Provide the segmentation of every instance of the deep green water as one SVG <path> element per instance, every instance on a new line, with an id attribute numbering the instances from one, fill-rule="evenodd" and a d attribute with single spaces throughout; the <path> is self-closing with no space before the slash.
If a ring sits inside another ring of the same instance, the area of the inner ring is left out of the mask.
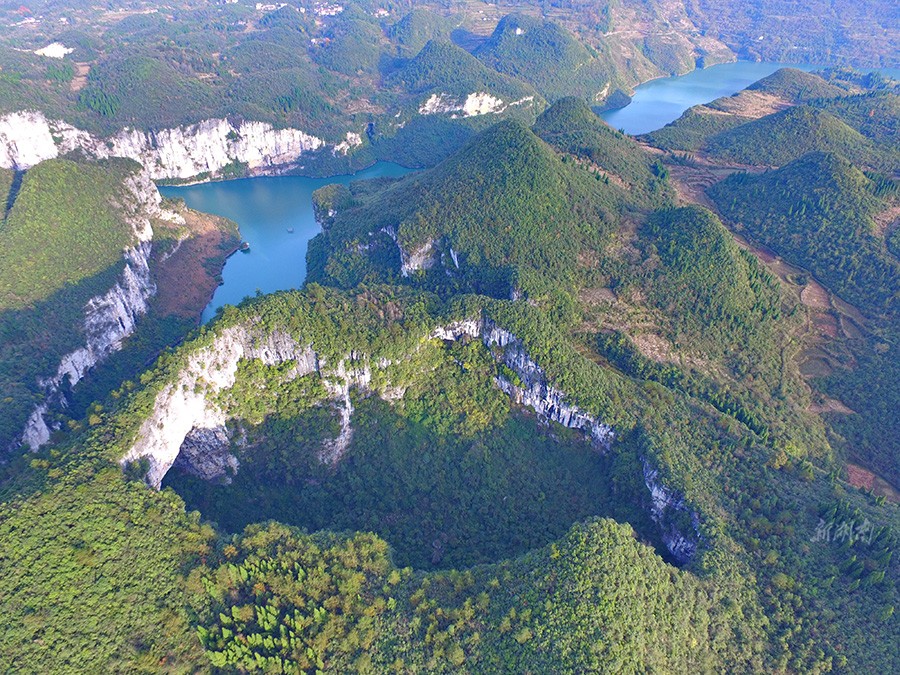
<path id="1" fill-rule="evenodd" d="M 183 198 L 190 208 L 227 217 L 239 225 L 242 239 L 250 244 L 249 252 L 237 252 L 228 259 L 223 271 L 223 285 L 219 286 L 203 314 L 203 322 L 208 321 L 218 308 L 226 304 L 238 304 L 244 297 L 254 295 L 258 290 L 264 293 L 300 287 L 306 277 L 306 255 L 308 242 L 321 230 L 315 220 L 312 205 L 312 192 L 330 183 L 346 183 L 358 179 L 401 176 L 410 170 L 395 164 L 382 162 L 355 174 L 324 178 L 310 178 L 295 176 L 259 177 L 179 187 L 161 187 L 160 192 L 166 197 Z"/>

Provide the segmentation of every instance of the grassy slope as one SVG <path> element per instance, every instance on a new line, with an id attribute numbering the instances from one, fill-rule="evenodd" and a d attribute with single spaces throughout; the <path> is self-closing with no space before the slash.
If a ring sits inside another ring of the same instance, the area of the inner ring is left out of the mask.
<path id="1" fill-rule="evenodd" d="M 672 151 L 695 152 L 702 148 L 707 139 L 740 126 L 748 121 L 746 118 L 730 115 L 704 113 L 705 106 L 695 106 L 685 111 L 678 119 L 647 135 L 646 138 L 654 145 L 664 150 Z"/>
<path id="2" fill-rule="evenodd" d="M 36 400 L 39 389 L 37 377 L 55 372 L 60 357 L 82 343 L 83 306 L 92 297 L 112 287 L 122 267 L 122 250 L 134 240 L 132 228 L 117 205 L 123 203 L 122 178 L 135 170 L 136 164 L 120 161 L 84 164 L 52 159 L 37 165 L 26 173 L 19 194 L 7 219 L 0 224 L 0 386 L 4 393 L 0 400 L 0 446 L 5 448 L 19 433 Z"/>

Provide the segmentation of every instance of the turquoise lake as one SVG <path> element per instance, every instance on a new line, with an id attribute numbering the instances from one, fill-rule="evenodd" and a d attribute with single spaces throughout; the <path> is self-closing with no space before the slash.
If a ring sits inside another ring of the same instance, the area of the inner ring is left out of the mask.
<path id="1" fill-rule="evenodd" d="M 308 241 L 320 231 L 314 217 L 311 198 L 313 190 L 330 183 L 347 183 L 353 180 L 404 175 L 411 170 L 392 163 L 381 162 L 355 174 L 318 179 L 295 176 L 261 177 L 178 187 L 160 187 L 163 196 L 183 198 L 191 208 L 224 216 L 238 223 L 242 238 L 251 245 L 249 253 L 238 252 L 229 258 L 223 271 L 223 285 L 218 288 L 203 315 L 203 322 L 208 321 L 218 308 L 226 304 L 235 304 L 259 291 L 264 293 L 300 287 L 306 276 L 306 254 Z M 610 125 L 631 134 L 640 134 L 655 130 L 676 119 L 689 107 L 732 94 L 782 67 L 788 66 L 810 71 L 818 66 L 774 63 L 737 62 L 717 65 L 680 76 L 654 80 L 639 86 L 629 106 L 601 115 Z M 895 70 L 883 69 L 884 73 L 896 77 L 900 75 Z"/>
<path id="2" fill-rule="evenodd" d="M 242 239 L 250 244 L 250 251 L 237 252 L 228 259 L 222 272 L 223 282 L 216 290 L 202 317 L 203 322 L 208 321 L 219 307 L 229 304 L 236 305 L 245 297 L 254 295 L 258 290 L 264 293 L 301 287 L 306 275 L 306 255 L 308 243 L 320 230 L 313 213 L 312 194 L 317 188 L 334 183 L 348 183 L 352 180 L 405 175 L 410 170 L 388 162 L 381 162 L 355 174 L 321 178 L 311 178 L 295 176 L 259 177 L 176 187 L 159 187 L 164 197 L 184 199 L 189 207 L 229 218 L 239 225 Z"/>
<path id="3" fill-rule="evenodd" d="M 737 61 L 696 70 L 684 75 L 653 80 L 637 87 L 631 103 L 623 108 L 606 112 L 600 115 L 610 126 L 634 135 L 646 133 L 658 129 L 675 120 L 686 110 L 692 106 L 709 102 L 717 98 L 730 95 L 783 67 L 790 67 L 807 71 L 818 70 L 822 66 L 787 64 L 782 63 Z"/>

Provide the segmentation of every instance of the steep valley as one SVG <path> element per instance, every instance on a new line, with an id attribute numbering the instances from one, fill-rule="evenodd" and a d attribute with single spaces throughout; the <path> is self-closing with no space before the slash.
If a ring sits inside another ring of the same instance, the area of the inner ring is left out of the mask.
<path id="1" fill-rule="evenodd" d="M 0 671 L 63 673 L 894 673 L 900 599 L 898 468 L 900 241 L 897 132 L 899 83 L 880 73 L 782 68 L 740 92 L 694 106 L 666 126 L 636 138 L 604 122 L 597 110 L 623 101 L 639 81 L 745 55 L 891 66 L 895 38 L 881 18 L 882 0 L 842 11 L 840 2 L 799 23 L 804 9 L 769 0 L 748 15 L 744 3 L 417 4 L 370 1 L 261 3 L 179 0 L 163 8 L 128 0 L 113 8 L 28 0 L 19 10 L 0 9 L 0 144 L 0 478 Z M 789 16 L 790 35 L 769 19 L 775 11 Z M 259 271 L 231 282 L 240 263 Z"/>

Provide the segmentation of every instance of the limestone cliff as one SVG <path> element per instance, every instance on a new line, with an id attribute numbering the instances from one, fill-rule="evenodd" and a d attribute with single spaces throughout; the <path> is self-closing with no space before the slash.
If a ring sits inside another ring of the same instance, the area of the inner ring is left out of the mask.
<path id="1" fill-rule="evenodd" d="M 197 124 L 155 131 L 124 129 L 109 138 L 100 138 L 61 121 L 48 119 L 42 112 L 21 111 L 0 116 L 0 166 L 19 170 L 26 169 L 43 160 L 57 157 L 74 150 L 80 150 L 90 157 L 104 158 L 114 156 L 131 158 L 143 164 L 153 179 L 188 179 L 207 174 L 215 175 L 227 166 L 240 163 L 251 173 L 277 172 L 295 166 L 311 154 L 327 148 L 324 140 L 298 129 L 277 129 L 267 123 L 252 121 L 233 123 L 224 119 L 210 119 Z M 344 140 L 332 148 L 333 154 L 346 154 L 363 143 L 359 133 L 348 132 Z"/>
<path id="2" fill-rule="evenodd" d="M 230 412 L 217 403 L 218 395 L 235 384 L 240 359 L 258 358 L 268 365 L 294 362 L 290 375 L 296 378 L 316 372 L 322 380 L 329 399 L 338 407 L 341 427 L 338 437 L 324 441 L 319 460 L 327 464 L 338 463 L 349 446 L 353 436 L 351 389 L 372 394 L 373 372 L 380 371 L 378 394 L 389 401 L 403 396 L 403 384 L 390 381 L 391 360 L 350 350 L 334 363 L 329 363 L 315 351 L 309 341 L 278 331 L 266 334 L 255 329 L 252 323 L 224 328 L 210 345 L 202 347 L 190 355 L 177 380 L 165 385 L 157 394 L 151 415 L 144 421 L 131 448 L 123 458 L 123 464 L 144 458 L 149 462 L 147 483 L 159 488 L 166 472 L 175 463 L 189 436 L 201 430 L 208 435 L 230 420 Z M 463 337 L 480 338 L 518 378 L 516 384 L 498 376 L 495 384 L 519 404 L 531 408 L 541 417 L 584 432 L 600 450 L 607 450 L 615 435 L 611 428 L 567 401 L 563 392 L 551 385 L 543 370 L 530 358 L 520 339 L 488 319 L 474 318 L 435 328 L 422 339 L 456 340 Z"/>
<path id="3" fill-rule="evenodd" d="M 527 96 L 517 100 L 507 102 L 487 92 L 473 92 L 463 98 L 444 93 L 431 94 L 428 99 L 422 102 L 418 109 L 419 114 L 424 115 L 445 114 L 455 118 L 461 117 L 465 118 L 491 114 L 501 114 L 514 107 L 528 107 L 534 105 L 534 96 Z"/>
<path id="4" fill-rule="evenodd" d="M 139 317 L 147 312 L 149 298 L 157 291 L 150 270 L 153 232 L 150 220 L 154 218 L 178 219 L 177 215 L 166 212 L 161 208 L 161 197 L 145 171 L 131 175 L 124 183 L 124 198 L 121 207 L 133 231 L 133 243 L 123 251 L 124 267 L 113 287 L 104 293 L 90 299 L 85 305 L 82 329 L 85 343 L 61 358 L 56 373 L 40 380 L 40 384 L 45 393 L 45 398 L 30 415 L 22 435 L 22 442 L 34 450 L 49 441 L 51 429 L 45 418 L 51 407 L 66 407 L 63 383 L 73 387 L 98 363 L 122 347 L 123 340 L 134 332 Z"/>
<path id="5" fill-rule="evenodd" d="M 660 480 L 659 473 L 646 458 L 641 458 L 643 478 L 651 497 L 650 514 L 655 523 L 659 526 L 664 544 L 675 559 L 682 565 L 690 562 L 697 550 L 700 543 L 700 527 L 698 514 L 689 509 L 683 497 Z M 689 521 L 689 526 L 679 525 L 678 520 Z"/>

